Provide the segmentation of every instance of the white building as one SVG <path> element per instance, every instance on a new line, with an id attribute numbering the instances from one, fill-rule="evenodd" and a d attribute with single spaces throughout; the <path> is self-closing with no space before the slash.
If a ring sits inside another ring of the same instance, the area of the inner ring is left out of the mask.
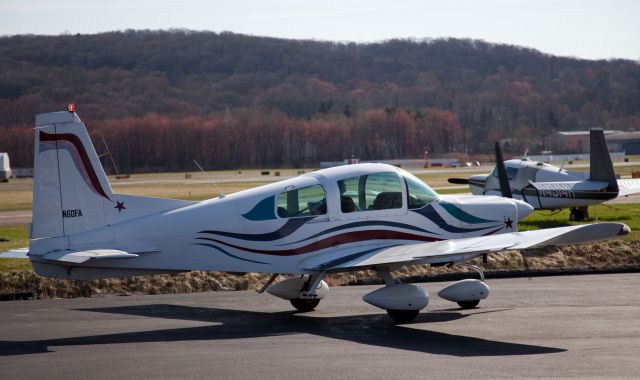
<path id="1" fill-rule="evenodd" d="M 10 166 L 8 153 L 0 153 L 0 180 L 10 178 L 12 174 Z"/>

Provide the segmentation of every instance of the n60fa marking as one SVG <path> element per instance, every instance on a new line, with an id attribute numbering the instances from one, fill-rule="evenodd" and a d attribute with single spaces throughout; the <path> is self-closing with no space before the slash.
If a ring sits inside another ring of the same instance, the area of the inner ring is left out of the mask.
<path id="1" fill-rule="evenodd" d="M 71 218 L 82 217 L 83 215 L 81 209 L 72 209 L 68 210 L 63 210 L 62 213 L 63 218 Z"/>

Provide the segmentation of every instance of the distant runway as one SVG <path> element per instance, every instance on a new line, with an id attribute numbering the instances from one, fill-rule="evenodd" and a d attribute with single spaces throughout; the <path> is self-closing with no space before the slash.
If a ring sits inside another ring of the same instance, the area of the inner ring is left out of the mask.
<path id="1" fill-rule="evenodd" d="M 384 312 L 361 301 L 360 297 L 376 287 L 335 287 L 315 312 L 300 314 L 292 312 L 288 302 L 252 292 L 217 292 L 197 294 L 6 302 L 0 303 L 0 373 L 3 378 L 237 378 L 255 379 L 322 378 L 366 379 L 375 378 L 438 378 L 607 377 L 637 377 L 640 370 L 640 275 L 623 274 L 489 280 L 493 294 L 475 310 L 462 311 L 435 295 L 446 283 L 420 284 L 433 295 L 429 307 L 413 324 L 394 326 Z"/>
<path id="2" fill-rule="evenodd" d="M 0 212 L 0 226 L 7 226 L 22 225 L 26 224 L 31 223 L 32 217 L 32 210 L 20 210 L 18 211 L 6 211 Z"/>

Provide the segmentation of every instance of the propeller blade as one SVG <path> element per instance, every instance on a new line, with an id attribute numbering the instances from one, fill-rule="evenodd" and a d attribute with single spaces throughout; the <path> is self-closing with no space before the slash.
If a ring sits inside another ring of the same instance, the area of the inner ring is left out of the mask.
<path id="1" fill-rule="evenodd" d="M 507 176 L 506 171 L 504 164 L 502 153 L 499 143 L 500 142 L 496 142 L 495 145 L 496 167 L 502 196 L 508 198 L 513 198 L 513 197 Z"/>
<path id="2" fill-rule="evenodd" d="M 469 179 L 459 178 L 449 178 L 448 181 L 449 183 L 454 184 L 462 184 L 466 185 L 469 184 Z"/>

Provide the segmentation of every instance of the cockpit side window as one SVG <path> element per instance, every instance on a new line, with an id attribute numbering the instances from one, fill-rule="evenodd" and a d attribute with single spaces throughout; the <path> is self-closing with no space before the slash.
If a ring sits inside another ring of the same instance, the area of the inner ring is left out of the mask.
<path id="1" fill-rule="evenodd" d="M 298 217 L 314 215 L 323 215 L 327 213 L 325 189 L 320 185 L 314 185 L 309 187 L 284 192 L 278 195 L 277 202 L 277 212 L 278 216 L 283 218 Z"/>
<path id="2" fill-rule="evenodd" d="M 418 209 L 438 199 L 438 194 L 422 181 L 410 173 L 405 173 L 404 176 L 407 188 L 408 204 L 408 209 Z"/>
<path id="3" fill-rule="evenodd" d="M 340 190 L 340 196 L 341 212 L 348 213 L 359 211 L 370 211 L 402 208 L 402 195 L 400 179 L 395 173 L 389 172 L 384 172 L 354 177 L 338 181 L 338 186 Z"/>
<path id="4" fill-rule="evenodd" d="M 510 167 L 506 167 L 506 174 L 509 181 L 514 181 L 517 176 L 519 169 L 520 168 Z M 494 167 L 494 168 L 491 174 L 493 177 L 498 178 L 498 172 L 497 167 Z"/>

